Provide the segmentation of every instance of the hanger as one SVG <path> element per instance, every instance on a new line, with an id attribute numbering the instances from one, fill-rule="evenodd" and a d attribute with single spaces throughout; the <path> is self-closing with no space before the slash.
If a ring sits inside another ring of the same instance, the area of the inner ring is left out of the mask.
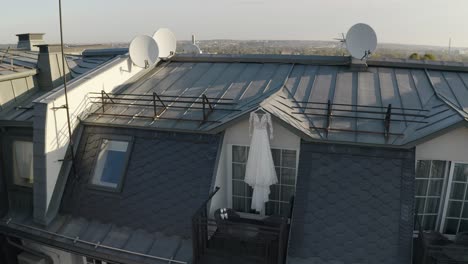
<path id="1" fill-rule="evenodd" d="M 266 114 L 266 112 L 261 106 L 255 111 L 254 112 L 254 113 L 259 114 Z"/>

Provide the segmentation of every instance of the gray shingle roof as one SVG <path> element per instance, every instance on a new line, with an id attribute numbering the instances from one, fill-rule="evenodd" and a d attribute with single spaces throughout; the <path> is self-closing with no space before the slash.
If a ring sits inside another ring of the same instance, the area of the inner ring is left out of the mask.
<path id="1" fill-rule="evenodd" d="M 352 71 L 343 57 L 326 57 L 322 58 L 303 56 L 210 56 L 193 57 L 181 56 L 160 64 L 138 81 L 119 90 L 114 94 L 126 94 L 118 97 L 126 98 L 123 105 L 106 104 L 105 113 L 101 114 L 102 108 L 87 118 L 86 122 L 94 124 L 141 127 L 165 130 L 217 133 L 231 121 L 261 105 L 279 119 L 299 130 L 306 140 L 316 140 L 384 145 L 406 145 L 424 137 L 468 119 L 468 73 L 451 69 L 460 69 L 461 65 L 452 66 L 418 63 L 412 68 L 402 68 L 405 64 L 400 62 L 377 61 L 370 62 L 367 71 Z M 142 106 L 141 102 L 133 101 L 131 94 L 141 94 L 150 95 L 154 92 L 163 96 L 194 96 L 200 103 L 202 93 L 211 98 L 216 110 L 208 117 L 209 122 L 200 125 L 200 121 L 182 121 L 182 119 L 202 120 L 202 110 L 190 108 L 186 98 L 175 98 L 176 103 L 171 104 L 182 108 L 169 108 L 161 114 L 159 119 L 139 118 L 143 116 L 154 116 L 152 104 L 148 102 L 146 106 Z M 332 103 L 345 105 L 334 105 L 328 136 L 325 130 L 327 117 L 325 110 L 305 109 L 306 106 L 324 109 L 328 99 Z M 388 139 L 384 134 L 384 118 L 388 104 L 392 105 L 392 119 Z M 231 99 L 234 105 L 216 105 L 218 98 Z M 236 111 L 221 110 L 220 108 L 229 108 Z M 378 113 L 361 112 L 366 110 Z M 446 67 L 446 71 L 438 70 Z M 342 117 L 351 116 L 355 118 Z"/>
<path id="2" fill-rule="evenodd" d="M 208 197 L 213 181 L 221 136 L 196 134 L 160 132 L 125 128 L 109 128 L 86 126 L 79 144 L 76 157 L 77 179 L 69 175 L 62 199 L 59 215 L 46 227 L 46 231 L 54 232 L 72 238 L 78 237 L 84 241 L 158 257 L 190 262 L 192 255 L 191 232 L 191 218 L 194 213 Z M 89 184 L 102 137 L 108 138 L 114 135 L 133 137 L 132 152 L 124 179 L 122 191 L 117 193 L 93 189 Z M 44 239 L 53 244 L 59 242 L 75 250 L 82 250 L 85 255 L 94 252 L 102 258 L 117 261 L 121 257 L 129 263 L 164 263 L 151 258 L 119 252 L 81 242 L 75 243 L 71 240 L 15 224 L 29 225 L 41 229 L 45 227 L 35 225 L 30 210 L 12 210 L 4 220 L 12 218 L 12 224 L 3 224 L 3 228 L 10 228 L 22 233 L 22 237 L 32 235 L 38 240 Z"/>
<path id="3" fill-rule="evenodd" d="M 413 219 L 414 151 L 396 149 L 327 144 L 303 143 L 301 148 L 295 200 L 291 226 L 288 263 L 293 264 L 305 263 L 324 264 L 373 263 L 410 263 Z"/>
<path id="4" fill-rule="evenodd" d="M 136 229 L 140 228 L 153 232 L 162 232 L 169 235 L 176 235 L 189 238 L 191 233 L 190 221 L 191 215 L 201 204 L 208 197 L 218 151 L 219 135 L 209 135 L 173 134 L 163 132 L 141 131 L 142 130 L 116 128 L 86 127 L 82 138 L 83 142 L 78 150 L 76 165 L 79 181 L 75 182 L 70 178 L 67 184 L 61 209 L 62 213 L 69 214 L 116 224 Z M 116 194 L 93 190 L 89 185 L 98 151 L 102 139 L 116 134 L 121 135 L 128 135 L 134 138 L 133 148 L 124 180 L 122 191 Z"/>

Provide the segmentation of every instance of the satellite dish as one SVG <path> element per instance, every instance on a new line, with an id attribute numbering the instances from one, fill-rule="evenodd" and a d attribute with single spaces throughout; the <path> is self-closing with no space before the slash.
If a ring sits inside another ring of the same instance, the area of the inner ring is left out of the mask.
<path id="1" fill-rule="evenodd" d="M 346 35 L 346 45 L 348 50 L 352 57 L 361 60 L 367 59 L 375 50 L 377 46 L 377 37 L 375 31 L 367 24 L 360 23 L 352 26 L 349 30 Z"/>
<path id="2" fill-rule="evenodd" d="M 195 44 L 190 44 L 186 45 L 183 49 L 183 53 L 196 55 L 197 54 L 202 54 L 202 52 L 199 47 Z"/>
<path id="3" fill-rule="evenodd" d="M 172 31 L 166 28 L 161 28 L 154 33 L 153 37 L 157 43 L 159 48 L 159 57 L 162 58 L 167 58 L 175 54 L 176 50 L 176 38 Z"/>
<path id="4" fill-rule="evenodd" d="M 151 65 L 155 64 L 159 57 L 159 50 L 158 45 L 152 37 L 144 35 L 141 35 L 134 38 L 131 42 L 129 47 L 129 51 L 130 57 L 133 63 L 138 66 L 143 68 L 147 68 Z"/>

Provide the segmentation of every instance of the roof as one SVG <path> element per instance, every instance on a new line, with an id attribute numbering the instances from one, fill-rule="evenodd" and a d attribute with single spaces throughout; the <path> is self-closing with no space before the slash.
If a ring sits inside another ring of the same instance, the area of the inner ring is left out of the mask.
<path id="1" fill-rule="evenodd" d="M 208 197 L 211 189 L 221 139 L 220 135 L 207 135 L 179 133 L 156 132 L 145 130 L 85 126 L 83 134 L 77 151 L 76 162 L 77 177 L 69 176 L 63 195 L 59 219 L 61 228 L 57 229 L 59 233 L 100 244 L 150 255 L 183 261 L 190 260 L 192 256 L 191 231 L 191 217 Z M 112 135 L 129 136 L 133 138 L 133 145 L 121 192 L 115 193 L 90 188 L 89 183 L 102 139 L 112 137 Z M 15 222 L 21 220 L 13 218 Z M 56 224 L 52 223 L 50 229 Z M 68 241 L 71 245 L 74 241 Z"/>
<path id="2" fill-rule="evenodd" d="M 0 51 L 0 121 L 5 122 L 16 121 L 32 123 L 32 113 L 33 101 L 46 93 L 47 90 L 39 88 L 35 78 L 39 71 L 37 67 L 39 52 L 15 49 L 8 49 Z M 71 73 L 71 78 L 76 78 L 100 66 L 109 61 L 118 54 L 112 53 L 110 50 L 103 54 L 91 51 L 93 57 L 73 55 L 66 55 L 67 64 Z"/>
<path id="3" fill-rule="evenodd" d="M 409 150 L 330 144 L 307 143 L 303 142 L 301 146 L 293 213 L 292 217 L 288 255 L 288 264 L 321 263 L 333 264 L 355 263 L 410 263 L 413 225 L 414 179 L 414 151 Z"/>
<path id="4" fill-rule="evenodd" d="M 80 217 L 74 217 L 70 215 L 58 215 L 54 219 L 46 228 L 33 222 L 33 217 L 25 214 L 13 213 L 4 218 L 4 222 L 0 226 L 0 231 L 7 232 L 9 236 L 14 236 L 26 239 L 32 239 L 40 243 L 51 244 L 58 248 L 71 251 L 86 256 L 93 255 L 93 257 L 109 260 L 116 262 L 123 262 L 133 264 L 157 264 L 168 263 L 169 259 L 173 263 L 189 263 L 192 258 L 192 240 L 174 236 L 168 236 L 160 232 L 149 233 L 142 229 L 134 230 L 127 227 L 119 226 L 94 220 L 90 220 Z"/>
<path id="5" fill-rule="evenodd" d="M 468 74 L 462 64 L 456 63 L 446 65 L 437 63 L 397 61 L 369 61 L 366 71 L 357 71 L 350 68 L 348 57 L 239 55 L 233 56 L 198 55 L 194 56 L 177 56 L 156 66 L 143 77 L 108 96 L 114 103 L 107 99 L 103 110 L 100 95 L 90 95 L 99 110 L 87 117 L 86 122 L 92 124 L 207 133 L 216 133 L 232 121 L 261 105 L 276 117 L 300 132 L 304 139 L 309 140 L 381 145 L 403 146 L 468 119 Z M 215 109 L 203 122 L 203 93 Z M 389 103 L 392 107 L 388 136 L 385 132 L 385 116 Z M 155 101 L 158 109 L 155 113 L 152 100 L 153 93 L 161 97 L 161 101 Z M 330 99 L 332 105 L 330 121 L 327 125 L 327 104 Z"/>

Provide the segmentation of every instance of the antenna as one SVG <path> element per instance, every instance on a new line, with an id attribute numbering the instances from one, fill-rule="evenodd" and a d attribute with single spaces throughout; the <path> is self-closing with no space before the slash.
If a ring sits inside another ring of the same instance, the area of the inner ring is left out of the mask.
<path id="1" fill-rule="evenodd" d="M 168 58 L 174 55 L 176 51 L 177 40 L 173 32 L 166 28 L 161 28 L 154 33 L 153 37 L 155 40 L 158 46 L 159 50 L 159 57 L 162 58 Z"/>
<path id="2" fill-rule="evenodd" d="M 129 47 L 129 51 L 130 57 L 133 63 L 138 66 L 143 68 L 147 68 L 157 62 L 159 57 L 159 50 L 158 45 L 155 40 L 155 39 L 149 36 L 145 35 L 141 35 L 134 38 L 131 42 Z"/>
<path id="3" fill-rule="evenodd" d="M 341 38 L 334 38 L 334 40 L 336 40 L 340 42 L 339 47 L 339 48 L 342 52 L 342 56 L 344 56 L 344 52 L 343 49 L 346 43 L 346 39 L 344 33 L 341 33 Z"/>
<path id="4" fill-rule="evenodd" d="M 68 95 L 67 80 L 65 68 L 66 62 L 64 51 L 63 31 L 62 14 L 62 5 L 61 0 L 58 0 L 59 8 L 59 14 L 60 36 L 60 46 L 61 50 L 62 68 L 62 76 L 64 89 L 65 105 L 66 114 L 68 131 L 70 151 L 71 155 L 71 163 L 72 169 L 75 179 L 77 178 L 75 163 L 74 145 L 71 126 L 69 106 Z M 66 153 L 65 156 L 66 159 Z"/>
<path id="5" fill-rule="evenodd" d="M 352 26 L 347 33 L 345 42 L 348 50 L 352 57 L 356 59 L 363 60 L 367 60 L 370 55 L 374 52 L 377 47 L 377 37 L 375 31 L 367 24 L 360 23 Z"/>
<path id="6" fill-rule="evenodd" d="M 202 52 L 198 45 L 197 46 L 195 36 L 196 35 L 192 34 L 192 42 L 189 44 L 185 45 L 183 49 L 183 53 L 195 55 L 198 54 L 202 54 Z"/>
<path id="7" fill-rule="evenodd" d="M 451 54 L 451 43 L 452 41 L 450 36 L 449 40 L 448 53 L 449 57 Z"/>

